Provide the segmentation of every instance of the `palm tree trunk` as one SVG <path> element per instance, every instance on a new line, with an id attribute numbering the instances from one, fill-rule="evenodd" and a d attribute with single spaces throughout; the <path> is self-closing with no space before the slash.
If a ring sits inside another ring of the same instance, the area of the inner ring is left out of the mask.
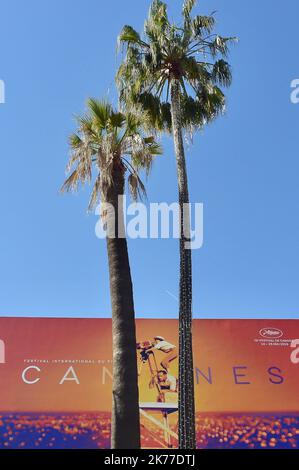
<path id="1" fill-rule="evenodd" d="M 112 205 L 116 214 L 115 221 L 115 238 L 107 236 L 107 244 L 110 280 L 110 289 L 112 308 L 113 363 L 112 425 L 111 434 L 111 448 L 116 449 L 129 449 L 140 448 L 140 432 L 138 386 L 137 362 L 136 353 L 136 339 L 134 305 L 132 284 L 126 237 L 121 237 L 124 222 L 123 217 L 123 206 L 118 197 L 124 194 L 124 171 L 120 164 L 114 171 L 113 180 L 115 185 L 107 191 L 104 200 Z"/>
<path id="2" fill-rule="evenodd" d="M 171 84 L 171 104 L 172 126 L 177 167 L 180 212 L 181 216 L 180 225 L 180 275 L 179 298 L 179 448 L 184 449 L 192 449 L 196 447 L 195 424 L 194 385 L 193 362 L 192 337 L 192 268 L 191 249 L 186 249 L 185 243 L 190 241 L 190 227 L 189 206 L 185 206 L 189 203 L 188 183 L 182 132 L 180 105 L 180 85 L 178 80 L 174 79 Z"/>

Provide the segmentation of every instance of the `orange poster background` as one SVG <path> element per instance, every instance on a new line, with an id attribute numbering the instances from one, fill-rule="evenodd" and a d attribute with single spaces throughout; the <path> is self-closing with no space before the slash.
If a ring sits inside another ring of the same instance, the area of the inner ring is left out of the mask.
<path id="1" fill-rule="evenodd" d="M 111 407 L 111 379 L 107 371 L 112 371 L 111 356 L 111 321 L 107 319 L 63 319 L 41 318 L 0 318 L 0 338 L 5 342 L 5 364 L 0 364 L 1 411 L 88 412 L 109 411 Z M 292 364 L 290 360 L 291 349 L 287 340 L 299 338 L 299 320 L 195 320 L 193 329 L 194 345 L 194 365 L 207 376 L 210 367 L 212 381 L 212 385 L 198 373 L 199 383 L 195 385 L 197 412 L 268 412 L 299 411 L 299 365 Z M 137 323 L 137 341 L 151 340 L 156 335 L 163 336 L 169 341 L 177 345 L 177 320 L 151 320 L 139 319 Z M 263 346 L 254 340 L 261 340 L 260 329 L 269 327 L 281 329 L 283 335 L 275 346 Z M 149 389 L 146 376 L 140 378 L 140 401 L 155 401 L 154 391 Z M 41 378 L 38 382 L 32 385 L 25 384 L 21 377 L 24 369 L 31 365 L 41 368 L 40 372 L 33 370 L 27 373 L 27 379 Z M 81 385 L 72 380 L 59 383 L 71 365 L 74 369 Z M 267 372 L 268 367 L 278 367 L 284 383 L 272 384 L 269 379 L 279 380 Z M 246 376 L 237 379 L 251 384 L 235 384 L 233 367 L 244 367 L 236 372 Z M 177 363 L 172 366 L 172 372 L 177 373 Z M 94 362 L 86 364 L 76 363 L 83 360 Z M 51 361 L 74 361 L 69 363 L 55 363 Z M 158 352 L 156 357 L 162 359 L 163 353 Z M 284 340 L 287 346 L 282 346 Z"/>

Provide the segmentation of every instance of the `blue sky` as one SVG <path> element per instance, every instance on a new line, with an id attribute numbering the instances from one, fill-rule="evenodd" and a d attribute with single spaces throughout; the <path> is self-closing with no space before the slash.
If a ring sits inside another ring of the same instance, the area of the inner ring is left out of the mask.
<path id="1" fill-rule="evenodd" d="M 94 232 L 96 216 L 86 214 L 88 188 L 75 196 L 58 194 L 67 158 L 67 136 L 75 127 L 73 115 L 83 111 L 87 96 L 114 96 L 113 81 L 116 68 L 116 38 L 122 26 L 128 23 L 141 30 L 150 0 L 110 1 L 84 0 L 3 0 L 1 4 L 0 53 L 0 77 L 6 84 L 6 103 L 0 105 L 0 144 L 1 166 L 0 205 L 1 210 L 0 253 L 0 316 L 110 316 L 108 275 L 105 242 L 97 239 Z M 198 8 L 203 14 L 217 9 L 218 31 L 223 35 L 237 35 L 241 41 L 231 52 L 234 81 L 228 93 L 228 107 L 226 115 L 197 135 L 187 152 L 191 200 L 204 203 L 204 247 L 193 252 L 194 280 L 194 316 L 209 318 L 225 317 L 298 318 L 299 307 L 298 286 L 299 251 L 298 247 L 299 229 L 298 140 L 299 106 L 290 102 L 290 82 L 299 76 L 297 43 L 299 6 L 297 0 L 274 2 L 270 0 L 201 0 Z M 136 314 L 142 317 L 177 317 L 178 253 L 177 240 L 129 240 L 129 246 L 135 291 Z M 177 199 L 176 172 L 171 139 L 163 140 L 165 154 L 157 160 L 147 186 L 149 200 L 173 202 Z M 181 0 L 171 0 L 171 16 L 176 17 L 181 7 Z"/>

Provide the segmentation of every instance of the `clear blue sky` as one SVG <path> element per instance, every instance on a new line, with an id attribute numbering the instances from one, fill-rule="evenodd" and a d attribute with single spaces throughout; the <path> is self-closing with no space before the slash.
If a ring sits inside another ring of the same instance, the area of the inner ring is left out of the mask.
<path id="1" fill-rule="evenodd" d="M 0 145 L 1 167 L 0 202 L 1 212 L 0 251 L 0 316 L 110 316 L 108 275 L 105 242 L 97 239 L 94 234 L 95 216 L 86 214 L 88 191 L 82 191 L 76 196 L 58 194 L 67 158 L 67 136 L 74 128 L 73 114 L 82 112 L 87 96 L 113 96 L 113 80 L 116 67 L 116 37 L 123 25 L 129 23 L 141 30 L 150 0 L 113 0 L 109 2 L 94 0 L 3 0 L 1 4 L 0 53 L 0 78 L 6 82 L 6 104 L 0 106 Z M 194 316 L 199 317 L 279 317 L 298 318 L 299 221 L 298 144 L 299 106 L 290 103 L 290 81 L 299 77 L 298 48 L 298 28 L 299 4 L 297 0 L 278 2 L 271 0 L 201 0 L 199 10 L 205 14 L 217 9 L 218 31 L 223 34 L 240 36 L 240 43 L 233 49 L 230 59 L 233 68 L 234 82 L 228 93 L 228 108 L 225 116 L 196 136 L 187 154 L 192 201 L 204 202 L 204 247 L 193 253 L 194 277 Z M 138 240 L 129 242 L 137 316 L 175 317 L 177 313 L 176 297 L 178 289 L 178 259 L 177 240 Z M 165 155 L 157 160 L 147 185 L 149 201 L 175 201 L 177 197 L 175 164 L 171 139 L 164 139 Z M 176 16 L 181 7 L 181 0 L 171 0 L 171 15 Z"/>

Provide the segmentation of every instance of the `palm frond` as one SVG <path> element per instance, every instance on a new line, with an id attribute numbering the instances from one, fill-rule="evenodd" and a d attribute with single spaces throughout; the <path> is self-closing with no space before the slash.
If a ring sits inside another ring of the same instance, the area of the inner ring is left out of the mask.
<path id="1" fill-rule="evenodd" d="M 147 36 L 152 39 L 155 39 L 155 41 L 150 41 L 150 46 L 155 42 L 161 46 L 161 39 L 163 42 L 163 34 L 160 34 L 169 30 L 170 24 L 168 18 L 167 11 L 167 7 L 166 3 L 159 0 L 153 0 L 152 5 L 151 3 L 149 14 L 144 26 L 144 30 Z"/>
<path id="2" fill-rule="evenodd" d="M 139 197 L 139 199 L 143 199 L 146 195 L 146 189 L 142 181 L 139 176 L 136 172 L 133 172 L 129 174 L 128 181 L 129 190 L 131 194 L 133 200 L 136 201 Z"/>
<path id="3" fill-rule="evenodd" d="M 208 16 L 202 16 L 198 15 L 193 18 L 190 25 L 194 38 L 195 39 L 200 38 L 205 34 L 209 34 L 213 31 L 215 24 L 215 19 L 213 15 L 212 14 Z"/>
<path id="4" fill-rule="evenodd" d="M 109 129 L 112 131 L 117 131 L 117 130 L 122 128 L 125 122 L 125 117 L 123 113 L 119 112 L 111 112 L 110 116 L 109 117 Z"/>
<path id="5" fill-rule="evenodd" d="M 78 124 L 78 130 L 70 136 L 69 143 L 71 152 L 67 168 L 69 175 L 61 188 L 62 192 L 78 190 L 79 184 L 91 183 L 94 175 L 95 179 L 92 189 L 88 207 L 88 211 L 92 210 L 101 197 L 106 198 L 115 183 L 115 178 L 123 178 L 127 169 L 130 176 L 129 186 L 134 199 L 145 194 L 145 188 L 138 174 L 139 170 L 144 170 L 149 173 L 154 157 L 162 153 L 162 149 L 152 135 L 147 135 L 145 131 L 149 118 L 148 113 L 137 104 L 130 110 L 123 112 L 114 109 L 108 102 L 90 98 L 87 103 L 88 112 L 77 118 Z M 130 160 L 125 159 L 126 155 Z"/>
<path id="6" fill-rule="evenodd" d="M 87 102 L 87 106 L 91 114 L 91 121 L 96 128 L 100 130 L 106 128 L 108 124 L 108 122 L 112 112 L 112 108 L 110 104 L 105 101 L 101 101 L 93 98 L 89 98 Z"/>
<path id="7" fill-rule="evenodd" d="M 76 118 L 79 125 L 79 132 L 81 132 L 87 136 L 88 135 L 92 135 L 94 131 L 93 126 L 93 122 L 89 115 L 83 115 L 81 116 L 77 116 Z"/>
<path id="8" fill-rule="evenodd" d="M 222 37 L 218 35 L 217 35 L 213 41 L 209 44 L 209 49 L 214 57 L 218 54 L 220 54 L 224 57 L 228 56 L 229 49 L 229 45 L 233 44 L 233 43 L 237 42 L 237 38 L 233 37 Z"/>
<path id="9" fill-rule="evenodd" d="M 62 186 L 60 190 L 60 192 L 64 193 L 62 192 L 76 191 L 78 187 L 79 183 L 79 174 L 76 168 L 69 176 L 65 181 Z"/>
<path id="10" fill-rule="evenodd" d="M 185 20 L 188 20 L 190 17 L 191 12 L 195 5 L 196 5 L 197 1 L 198 0 L 185 0 L 183 4 L 183 7 L 182 12 Z"/>
<path id="11" fill-rule="evenodd" d="M 219 85 L 227 87 L 231 85 L 232 79 L 231 67 L 230 66 L 227 62 L 222 59 L 221 59 L 217 61 L 216 61 L 213 67 L 212 73 L 212 77 L 214 82 L 219 84 Z"/>
<path id="12" fill-rule="evenodd" d="M 96 204 L 100 202 L 101 186 L 101 174 L 99 173 L 96 178 L 94 183 L 93 187 L 89 201 L 88 208 L 88 212 L 92 211 L 96 205 Z"/>
<path id="13" fill-rule="evenodd" d="M 223 93 L 220 95 L 218 86 L 225 87 L 229 86 L 232 78 L 230 66 L 224 59 L 228 54 L 230 45 L 236 40 L 232 37 L 223 37 L 213 33 L 215 22 L 214 12 L 207 16 L 201 15 L 192 16 L 192 11 L 196 3 L 196 0 L 185 0 L 183 4 L 183 26 L 169 23 L 166 3 L 160 0 L 153 0 L 145 24 L 142 38 L 132 27 L 125 27 L 128 33 L 126 53 L 117 73 L 116 77 L 120 101 L 123 109 L 136 109 L 141 106 L 148 116 L 148 129 L 152 129 L 158 132 L 165 131 L 171 131 L 170 90 L 171 82 L 178 78 L 185 100 L 188 96 L 193 99 L 192 106 L 196 103 L 196 113 L 194 117 L 194 126 L 200 126 L 209 121 L 208 111 L 211 110 L 210 120 L 214 119 L 215 115 L 223 108 Z M 181 120 L 183 127 L 190 129 L 192 116 L 187 107 L 182 110 Z M 203 108 L 200 118 L 198 108 L 200 104 Z"/>
<path id="14" fill-rule="evenodd" d="M 72 149 L 76 149 L 80 148 L 83 144 L 83 142 L 81 138 L 78 134 L 74 133 L 69 137 L 69 142 L 70 146 Z"/>
<path id="15" fill-rule="evenodd" d="M 125 25 L 122 30 L 118 37 L 118 47 L 122 44 L 127 44 L 125 45 L 132 44 L 142 44 L 142 42 L 141 38 L 139 34 L 134 28 L 129 25 Z"/>
<path id="16" fill-rule="evenodd" d="M 157 23 L 157 25 L 162 25 L 168 23 L 167 7 L 166 3 L 160 0 L 153 0 L 152 4 L 151 5 L 149 14 L 149 18 L 153 23 Z"/>

